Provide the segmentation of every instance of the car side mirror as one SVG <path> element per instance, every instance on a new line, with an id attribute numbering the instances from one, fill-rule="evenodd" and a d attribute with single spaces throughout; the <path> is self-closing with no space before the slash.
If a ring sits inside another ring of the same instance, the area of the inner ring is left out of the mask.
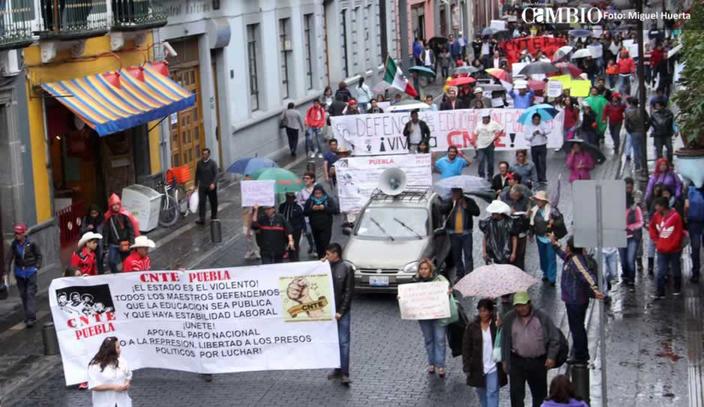
<path id="1" fill-rule="evenodd" d="M 445 229 L 443 228 L 437 228 L 433 230 L 433 234 L 435 237 L 440 236 L 445 234 Z"/>
<path id="2" fill-rule="evenodd" d="M 343 235 L 348 236 L 350 236 L 352 233 L 352 229 L 348 227 L 343 227 L 342 230 Z"/>

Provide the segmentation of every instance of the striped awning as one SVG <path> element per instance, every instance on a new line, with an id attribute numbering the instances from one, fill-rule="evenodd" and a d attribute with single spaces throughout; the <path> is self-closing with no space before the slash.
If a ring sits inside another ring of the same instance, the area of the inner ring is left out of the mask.
<path id="1" fill-rule="evenodd" d="M 159 72 L 149 64 L 145 64 L 143 72 L 145 81 L 136 78 L 124 69 L 120 71 L 119 87 L 115 86 L 102 74 L 92 75 L 74 79 L 42 84 L 42 88 L 84 121 L 89 126 L 102 136 L 122 131 L 166 116 L 189 107 L 195 103 L 195 95 Z"/>

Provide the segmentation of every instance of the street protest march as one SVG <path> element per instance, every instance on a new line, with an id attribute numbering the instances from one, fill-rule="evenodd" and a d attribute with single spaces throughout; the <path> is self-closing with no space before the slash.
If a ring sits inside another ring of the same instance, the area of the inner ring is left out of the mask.
<path id="1" fill-rule="evenodd" d="M 358 213 L 362 208 L 379 184 L 379 179 L 384 170 L 391 168 L 400 168 L 405 172 L 407 179 L 407 188 L 428 188 L 432 186 L 431 159 L 431 154 L 408 154 L 400 155 L 353 157 L 339 159 L 335 164 L 338 183 L 338 193 L 340 210 L 345 213 Z"/>
<path id="2" fill-rule="evenodd" d="M 88 363 L 106 337 L 117 336 L 124 351 L 123 356 L 131 368 L 161 368 L 203 373 L 221 373 L 266 370 L 335 368 L 340 366 L 337 323 L 334 318 L 334 294 L 330 268 L 327 262 L 306 262 L 205 270 L 136 272 L 95 276 L 89 278 L 75 277 L 54 279 L 49 289 L 50 305 L 60 347 L 66 383 L 70 385 L 87 381 Z"/>
<path id="3" fill-rule="evenodd" d="M 402 154 L 408 152 L 407 142 L 403 134 L 403 128 L 410 119 L 410 112 L 351 115 L 330 117 L 333 135 L 343 147 L 348 148 L 355 156 L 389 154 Z M 481 121 L 482 109 L 463 109 L 459 110 L 436 111 L 428 110 L 419 112 L 419 119 L 426 122 L 430 130 L 430 148 L 434 151 L 446 151 L 449 146 L 456 146 L 461 149 L 473 148 L 474 136 L 472 131 Z M 530 148 L 530 144 L 523 134 L 523 127 L 517 120 L 525 109 L 491 109 L 491 118 L 503 127 L 505 133 L 495 141 L 496 150 L 513 150 Z M 560 112 L 554 119 L 543 123 L 551 131 L 548 135 L 548 148 L 561 148 L 563 141 L 563 127 L 564 113 Z"/>

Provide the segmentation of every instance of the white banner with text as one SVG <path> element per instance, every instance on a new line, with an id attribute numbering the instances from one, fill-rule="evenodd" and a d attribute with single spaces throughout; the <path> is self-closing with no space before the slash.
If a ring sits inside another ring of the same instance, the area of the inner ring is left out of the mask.
<path id="1" fill-rule="evenodd" d="M 352 155 L 361 156 L 371 155 L 402 154 L 408 152 L 408 146 L 403 133 L 404 126 L 410 119 L 410 112 L 352 115 L 330 117 L 333 134 L 343 148 L 351 150 Z M 430 146 L 432 151 L 445 151 L 449 146 L 454 145 L 461 149 L 471 149 L 475 138 L 474 133 L 477 124 L 481 122 L 481 109 L 463 109 L 459 110 L 436 111 L 428 110 L 419 112 L 419 118 L 426 122 L 430 130 Z M 517 120 L 525 109 L 505 109 L 490 109 L 492 119 L 503 127 L 504 133 L 495 143 L 496 150 L 513 150 L 530 148 L 530 144 L 523 134 L 523 127 Z M 548 148 L 560 148 L 563 143 L 563 127 L 564 113 L 560 112 L 554 119 L 546 122 L 550 132 L 548 136 Z"/>
<path id="2" fill-rule="evenodd" d="M 399 168 L 405 172 L 407 189 L 420 189 L 432 187 L 431 154 L 406 154 L 404 155 L 374 156 L 341 158 L 335 164 L 340 211 L 346 213 L 358 213 L 366 203 L 375 189 L 379 187 L 379 179 L 384 170 L 391 168 Z"/>
<path id="3" fill-rule="evenodd" d="M 54 279 L 49 289 L 50 305 L 60 347 L 66 383 L 70 385 L 87 381 L 87 366 L 106 337 L 117 336 L 122 347 L 122 355 L 132 369 L 147 368 L 173 369 L 201 373 L 223 373 L 264 370 L 336 368 L 340 365 L 334 294 L 329 263 L 317 261 L 207 270 L 137 272 L 85 277 L 73 277 Z"/>

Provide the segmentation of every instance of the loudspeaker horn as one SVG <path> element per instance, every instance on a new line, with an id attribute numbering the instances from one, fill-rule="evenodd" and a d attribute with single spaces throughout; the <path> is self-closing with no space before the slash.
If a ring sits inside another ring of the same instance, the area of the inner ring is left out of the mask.
<path id="1" fill-rule="evenodd" d="M 405 172 L 399 168 L 390 168 L 383 171 L 380 177 L 378 187 L 385 194 L 393 196 L 397 195 L 403 192 L 406 186 L 407 180 Z"/>

